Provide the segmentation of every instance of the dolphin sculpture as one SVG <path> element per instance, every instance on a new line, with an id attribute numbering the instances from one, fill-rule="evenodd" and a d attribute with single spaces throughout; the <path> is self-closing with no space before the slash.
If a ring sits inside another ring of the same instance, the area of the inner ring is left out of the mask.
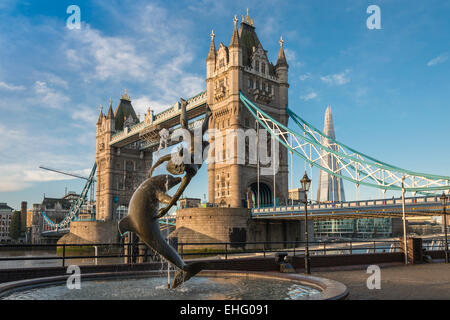
<path id="1" fill-rule="evenodd" d="M 174 279 L 171 287 L 175 288 L 185 281 L 194 276 L 205 267 L 205 263 L 199 262 L 197 263 L 187 264 L 183 261 L 174 248 L 169 245 L 162 235 L 159 226 L 158 212 L 160 202 L 166 204 L 170 202 L 172 198 L 165 192 L 181 182 L 181 178 L 170 175 L 158 175 L 147 179 L 140 185 L 134 193 L 130 201 L 128 216 L 119 221 L 118 228 L 120 233 L 133 232 L 137 234 L 141 240 L 171 263 L 181 270 Z"/>

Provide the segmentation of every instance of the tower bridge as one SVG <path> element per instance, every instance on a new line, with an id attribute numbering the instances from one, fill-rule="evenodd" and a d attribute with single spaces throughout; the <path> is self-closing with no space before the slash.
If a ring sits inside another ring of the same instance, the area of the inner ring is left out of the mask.
<path id="1" fill-rule="evenodd" d="M 416 197 L 406 200 L 411 202 L 406 205 L 407 214 L 438 215 L 437 192 L 450 189 L 450 177 L 418 173 L 393 166 L 357 151 L 336 140 L 331 122 L 323 133 L 301 117 L 288 106 L 289 68 L 282 38 L 276 63 L 269 62 L 268 53 L 259 40 L 254 23 L 247 14 L 239 25 L 236 17 L 229 45 L 220 44 L 216 47 L 214 31 L 211 35 L 211 41 L 206 61 L 206 90 L 186 100 L 182 100 L 161 113 L 156 114 L 149 108 L 143 122 L 137 117 L 126 91 L 115 109 L 110 99 L 107 115 L 101 109 L 96 128 L 96 161 L 97 171 L 96 200 L 96 222 L 72 222 L 71 231 L 76 230 L 78 237 L 88 237 L 93 233 L 104 242 L 116 237 L 117 231 L 118 209 L 127 206 L 134 191 L 145 178 L 153 162 L 153 153 L 159 145 L 159 133 L 162 129 L 173 130 L 180 124 L 181 104 L 186 103 L 187 119 L 200 122 L 208 106 L 212 113 L 208 126 L 224 134 L 228 129 L 239 130 L 266 130 L 281 146 L 278 155 L 272 154 L 272 159 L 279 156 L 279 169 L 274 175 L 261 175 L 260 164 L 238 163 L 237 144 L 216 146 L 223 155 L 233 154 L 232 161 L 208 163 L 208 195 L 211 208 L 193 208 L 180 210 L 177 214 L 177 230 L 173 235 L 188 242 L 204 239 L 215 242 L 301 239 L 302 231 L 305 227 L 300 220 L 304 209 L 300 206 L 290 206 L 288 201 L 289 171 L 289 156 L 293 173 L 293 156 L 301 157 L 309 167 L 321 170 L 321 186 L 331 182 L 340 193 L 332 201 L 344 201 L 342 180 L 347 181 L 357 186 L 366 186 L 380 189 L 384 192 L 389 190 L 413 193 Z M 402 207 L 398 199 L 390 200 L 358 201 L 311 205 L 309 209 L 313 219 L 343 219 L 363 217 L 397 217 Z M 75 221 L 76 211 L 71 210 L 69 221 Z M 329 188 L 320 188 L 326 190 L 319 195 L 329 194 Z M 246 157 L 251 151 L 247 145 L 245 149 Z M 296 128 L 288 127 L 289 119 Z M 210 142 L 214 143 L 214 137 L 210 137 Z M 186 234 L 193 235 L 189 240 Z"/>

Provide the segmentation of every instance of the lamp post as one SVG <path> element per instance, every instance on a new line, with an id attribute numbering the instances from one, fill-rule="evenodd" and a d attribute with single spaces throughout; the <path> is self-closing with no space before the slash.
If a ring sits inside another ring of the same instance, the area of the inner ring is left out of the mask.
<path id="1" fill-rule="evenodd" d="M 301 183 L 304 193 L 305 215 L 305 271 L 307 274 L 311 274 L 310 266 L 308 236 L 308 220 L 307 209 L 308 201 L 307 196 L 311 183 L 311 181 L 307 175 L 306 171 L 305 170 L 305 174 L 301 181 Z"/>
<path id="2" fill-rule="evenodd" d="M 446 205 L 448 198 L 444 191 L 440 199 L 443 206 L 443 217 L 444 221 L 445 239 L 445 263 L 447 263 L 449 262 L 448 255 L 448 248 L 447 229 L 447 224 L 446 209 Z"/>

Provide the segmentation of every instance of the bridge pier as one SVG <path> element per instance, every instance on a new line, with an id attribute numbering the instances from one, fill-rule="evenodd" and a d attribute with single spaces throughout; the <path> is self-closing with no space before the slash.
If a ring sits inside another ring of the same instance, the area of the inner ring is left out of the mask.
<path id="1" fill-rule="evenodd" d="M 300 220 L 264 219 L 252 219 L 249 210 L 244 208 L 189 208 L 177 210 L 177 227 L 175 231 L 171 233 L 170 238 L 175 239 L 180 243 L 219 243 L 216 245 L 191 245 L 182 247 L 184 251 L 204 249 L 225 249 L 220 243 L 236 243 L 231 245 L 232 248 L 244 247 L 248 249 L 253 248 L 260 248 L 263 242 L 272 242 L 270 249 L 283 249 L 287 247 L 301 246 L 301 243 L 296 244 L 296 242 L 304 242 L 304 221 Z M 314 229 L 313 221 L 309 221 L 308 226 L 309 235 L 310 233 L 309 241 L 313 241 Z M 244 243 L 253 243 L 260 242 L 261 244 L 253 244 L 247 245 Z M 285 242 L 293 242 L 287 246 Z M 273 244 L 273 242 L 281 242 L 278 244 Z"/>

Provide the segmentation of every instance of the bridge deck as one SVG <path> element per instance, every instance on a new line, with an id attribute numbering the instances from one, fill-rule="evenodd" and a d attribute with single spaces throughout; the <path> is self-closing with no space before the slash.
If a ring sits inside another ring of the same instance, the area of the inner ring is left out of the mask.
<path id="1" fill-rule="evenodd" d="M 308 217 L 313 220 L 341 219 L 366 218 L 401 217 L 403 213 L 402 208 L 402 199 L 394 199 L 382 200 L 373 200 L 357 201 L 337 203 L 315 204 L 308 205 Z M 443 208 L 438 196 L 430 197 L 418 197 L 405 199 L 405 213 L 409 216 L 435 216 L 442 215 Z M 304 205 L 295 205 L 291 206 L 266 208 L 256 208 L 252 209 L 252 218 L 259 219 L 304 219 L 305 213 Z"/>

